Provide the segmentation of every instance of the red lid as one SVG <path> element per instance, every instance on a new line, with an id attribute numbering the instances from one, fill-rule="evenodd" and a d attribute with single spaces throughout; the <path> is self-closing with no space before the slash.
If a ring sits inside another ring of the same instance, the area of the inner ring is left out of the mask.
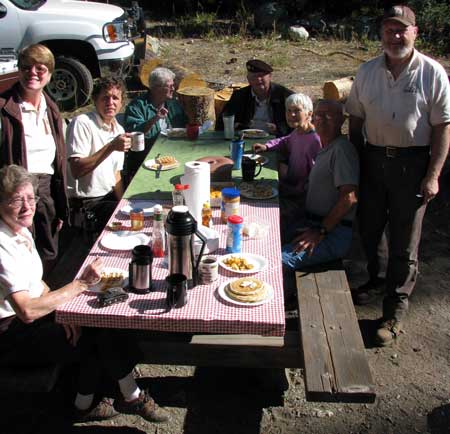
<path id="1" fill-rule="evenodd" d="M 189 184 L 175 184 L 175 190 L 185 190 L 189 189 Z"/>
<path id="2" fill-rule="evenodd" d="M 227 218 L 227 221 L 232 224 L 239 224 L 243 223 L 243 217 L 236 215 L 232 215 Z"/>

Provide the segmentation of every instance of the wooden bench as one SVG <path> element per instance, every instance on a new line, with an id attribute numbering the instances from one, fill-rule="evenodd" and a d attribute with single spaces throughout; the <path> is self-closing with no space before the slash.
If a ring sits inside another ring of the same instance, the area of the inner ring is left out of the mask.
<path id="1" fill-rule="evenodd" d="M 346 276 L 343 270 L 328 270 L 312 272 L 296 272 L 296 281 L 298 298 L 301 345 L 303 352 L 303 359 L 306 396 L 308 401 L 351 402 L 360 402 L 373 403 L 376 397 L 373 380 L 365 353 L 365 349 Z"/>

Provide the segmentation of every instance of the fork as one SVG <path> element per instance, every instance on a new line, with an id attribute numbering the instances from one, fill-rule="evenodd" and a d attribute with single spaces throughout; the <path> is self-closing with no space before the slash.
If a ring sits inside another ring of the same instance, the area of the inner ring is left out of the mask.
<path id="1" fill-rule="evenodd" d="M 156 174 L 155 172 L 155 177 L 157 180 L 160 176 L 161 168 L 162 168 L 162 164 L 160 162 L 157 167 Z M 160 153 L 158 153 L 155 158 L 155 164 L 160 155 Z"/>

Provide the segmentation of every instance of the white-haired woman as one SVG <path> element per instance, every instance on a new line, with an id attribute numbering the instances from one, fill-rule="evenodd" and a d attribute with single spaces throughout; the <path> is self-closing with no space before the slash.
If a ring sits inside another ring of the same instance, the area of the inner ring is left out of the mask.
<path id="1" fill-rule="evenodd" d="M 125 130 L 130 132 L 135 131 L 140 131 L 145 133 L 145 150 L 140 152 L 129 152 L 126 157 L 126 169 L 129 180 L 135 173 L 151 148 L 159 133 L 173 127 L 184 127 L 187 123 L 187 119 L 181 105 L 174 97 L 175 85 L 174 83 L 175 75 L 169 68 L 159 67 L 153 70 L 149 77 L 149 90 L 146 95 L 135 98 L 127 107 L 125 113 Z"/>
<path id="2" fill-rule="evenodd" d="M 297 219 L 304 206 L 305 190 L 305 184 L 316 157 L 321 148 L 320 138 L 317 134 L 311 121 L 313 106 L 311 98 L 301 93 L 290 94 L 286 101 L 286 119 L 289 126 L 294 129 L 289 135 L 271 140 L 263 144 L 257 143 L 253 145 L 254 152 L 263 152 L 269 150 L 277 150 L 279 154 L 279 184 L 281 203 L 280 202 L 281 214 L 284 219 L 284 225 L 288 225 L 291 219 Z"/>

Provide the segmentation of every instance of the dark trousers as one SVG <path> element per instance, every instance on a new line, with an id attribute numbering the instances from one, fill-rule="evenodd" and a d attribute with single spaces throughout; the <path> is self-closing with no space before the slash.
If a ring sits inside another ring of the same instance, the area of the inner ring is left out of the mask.
<path id="1" fill-rule="evenodd" d="M 67 339 L 63 327 L 53 321 L 53 315 L 48 315 L 29 324 L 25 324 L 17 318 L 12 321 L 7 330 L 0 334 L 0 366 L 18 366 L 22 367 L 31 366 L 44 366 L 53 363 L 60 363 L 66 365 L 79 365 L 77 391 L 83 394 L 89 394 L 95 392 L 101 377 L 106 377 L 112 381 L 116 381 L 124 377 L 132 371 L 140 356 L 133 340 L 128 338 L 127 331 L 106 329 L 83 328 L 82 335 L 76 347 L 72 346 Z"/>
<path id="2" fill-rule="evenodd" d="M 429 154 L 427 150 L 415 152 L 405 152 L 394 157 L 388 157 L 383 150 L 368 146 L 361 153 L 361 173 L 359 210 L 361 239 L 369 264 L 376 264 L 378 260 L 378 248 L 387 223 L 389 228 L 388 246 L 389 254 L 386 277 L 386 296 L 383 303 L 383 314 L 385 318 L 401 318 L 408 308 L 408 299 L 414 288 L 418 273 L 418 251 L 421 234 L 422 223 L 426 207 L 423 203 L 423 199 L 416 196 L 420 191 L 421 182 L 425 176 L 429 161 Z"/>

